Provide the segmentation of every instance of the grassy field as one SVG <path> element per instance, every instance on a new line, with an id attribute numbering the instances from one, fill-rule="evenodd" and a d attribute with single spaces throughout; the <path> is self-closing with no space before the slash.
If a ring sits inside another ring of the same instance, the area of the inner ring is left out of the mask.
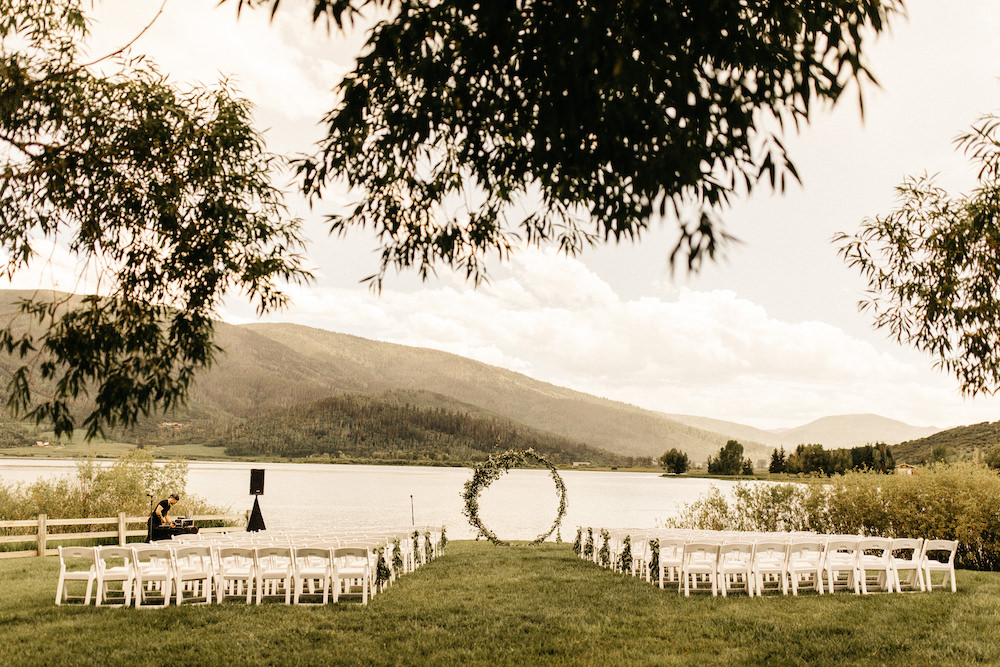
<path id="1" fill-rule="evenodd" d="M 1000 573 L 959 572 L 959 592 L 818 596 L 747 598 L 684 597 L 576 559 L 568 545 L 546 545 L 539 548 L 498 548 L 483 542 L 452 542 L 443 557 L 398 581 L 366 608 L 352 601 L 323 607 L 290 607 L 277 603 L 249 607 L 242 603 L 150 610 L 54 606 L 58 564 L 54 557 L 0 560 L 0 665 L 289 665 L 474 664 L 509 665 L 784 664 L 943 665 L 1000 662 Z"/>

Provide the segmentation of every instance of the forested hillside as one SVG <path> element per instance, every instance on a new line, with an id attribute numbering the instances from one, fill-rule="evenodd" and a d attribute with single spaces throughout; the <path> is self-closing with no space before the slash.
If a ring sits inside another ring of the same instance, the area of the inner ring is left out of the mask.
<path id="1" fill-rule="evenodd" d="M 203 444 L 224 448 L 226 455 L 249 458 L 266 457 L 296 458 L 322 456 L 330 459 L 455 462 L 483 460 L 495 449 L 532 447 L 557 464 L 569 464 L 575 461 L 588 461 L 596 465 L 621 466 L 639 463 L 651 465 L 649 460 L 638 462 L 632 459 L 515 424 L 507 420 L 474 414 L 475 409 L 460 410 L 460 404 L 452 403 L 456 410 L 425 405 L 437 401 L 429 394 L 406 395 L 395 393 L 377 398 L 344 394 L 281 410 L 243 421 L 222 423 L 209 421 L 189 424 L 161 426 L 143 437 L 144 442 L 168 447 L 175 444 Z"/>
<path id="2" fill-rule="evenodd" d="M 198 381 L 197 392 L 205 401 L 221 406 L 234 404 L 233 386 L 253 392 L 269 405 L 284 399 L 285 392 L 299 400 L 308 391 L 323 391 L 314 400 L 333 394 L 333 390 L 370 395 L 392 390 L 423 391 L 451 398 L 530 427 L 624 455 L 657 457 L 672 447 L 686 452 L 695 461 L 702 461 L 726 443 L 726 436 L 681 424 L 658 413 L 549 384 L 520 374 L 440 351 L 386 343 L 292 324 L 254 324 L 238 327 L 220 326 L 220 342 L 230 351 L 212 371 Z M 770 450 L 753 442 L 745 442 L 747 453 L 756 459 L 770 455 Z M 239 350 L 251 343 L 254 351 L 249 357 Z M 223 336 L 235 344 L 225 344 Z"/>
<path id="3" fill-rule="evenodd" d="M 899 443 L 891 448 L 896 461 L 914 464 L 932 460 L 935 448 L 943 448 L 948 457 L 953 459 L 974 458 L 988 448 L 1000 444 L 1000 421 L 958 427 L 939 432 L 928 437 Z"/>
<path id="4" fill-rule="evenodd" d="M 679 423 L 660 413 L 555 386 L 520 374 L 444 352 L 374 341 L 293 324 L 256 324 L 236 326 L 218 322 L 215 331 L 216 342 L 224 349 L 213 366 L 196 376 L 186 409 L 147 420 L 131 431 L 136 438 L 155 434 L 156 424 L 165 421 L 196 427 L 228 424 L 233 420 L 258 419 L 272 413 L 344 393 L 374 397 L 390 392 L 428 392 L 425 401 L 447 409 L 447 401 L 460 401 L 474 411 L 496 416 L 539 431 L 626 456 L 657 457 L 673 447 L 688 454 L 693 462 L 702 462 L 727 442 L 726 436 Z M 749 440 L 742 440 L 748 456 L 757 461 L 770 455 L 770 449 Z M 3 312 L 11 312 L 14 299 L 28 294 L 0 290 Z M 0 376 L 7 380 L 18 361 L 5 356 L 0 361 Z M 37 387 L 44 394 L 44 382 Z"/>

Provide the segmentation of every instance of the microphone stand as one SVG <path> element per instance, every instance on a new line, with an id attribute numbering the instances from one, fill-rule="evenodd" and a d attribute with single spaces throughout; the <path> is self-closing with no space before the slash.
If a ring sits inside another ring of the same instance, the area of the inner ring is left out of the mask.
<path id="1" fill-rule="evenodd" d="M 152 532 L 153 528 L 152 524 L 153 508 L 153 495 L 147 492 L 150 504 L 150 510 L 149 515 L 147 519 L 147 538 L 146 543 L 152 543 Z"/>

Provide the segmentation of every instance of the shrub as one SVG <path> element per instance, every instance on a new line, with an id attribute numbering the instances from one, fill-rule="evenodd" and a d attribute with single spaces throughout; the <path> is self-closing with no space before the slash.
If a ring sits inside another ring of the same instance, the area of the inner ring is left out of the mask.
<path id="1" fill-rule="evenodd" d="M 960 544 L 956 559 L 958 566 L 971 569 L 1000 570 L 1000 474 L 982 465 L 966 462 L 953 464 L 936 464 L 919 470 L 913 475 L 887 475 L 870 472 L 849 472 L 826 483 L 790 484 L 737 484 L 729 499 L 714 486 L 704 497 L 684 507 L 678 517 L 667 522 L 667 526 L 720 530 L 759 531 L 763 532 L 811 530 L 822 533 L 844 533 L 894 537 L 921 537 L 927 539 L 956 539 Z"/>
<path id="2" fill-rule="evenodd" d="M 688 455 L 673 447 L 672 449 L 664 453 L 659 459 L 659 463 L 666 473 L 685 474 L 690 467 L 690 461 Z"/>
<path id="3" fill-rule="evenodd" d="M 29 519 L 43 513 L 52 518 L 108 517 L 123 512 L 131 516 L 145 516 L 150 512 L 148 492 L 153 494 L 155 501 L 164 498 L 170 493 L 175 492 L 182 496 L 181 502 L 173 508 L 173 515 L 222 513 L 226 510 L 211 506 L 199 498 L 185 496 L 188 467 L 185 461 L 173 461 L 158 466 L 150 453 L 137 449 L 123 455 L 107 468 L 99 466 L 91 459 L 78 463 L 75 477 L 66 476 L 10 486 L 0 485 L 0 517 L 8 520 Z"/>

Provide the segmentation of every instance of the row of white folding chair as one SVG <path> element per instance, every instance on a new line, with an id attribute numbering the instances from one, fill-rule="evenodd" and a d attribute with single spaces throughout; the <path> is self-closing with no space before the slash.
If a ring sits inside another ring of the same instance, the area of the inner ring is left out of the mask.
<path id="1" fill-rule="evenodd" d="M 956 542 L 895 539 L 888 550 L 875 538 L 863 538 L 852 535 L 822 535 L 810 532 L 782 533 L 768 533 L 675 529 L 637 530 L 625 529 L 607 530 L 612 564 L 618 564 L 626 535 L 630 538 L 633 560 L 631 574 L 642 574 L 644 569 L 648 581 L 651 575 L 648 566 L 653 554 L 649 542 L 656 538 L 660 543 L 661 580 L 664 571 L 681 586 L 679 571 L 682 561 L 679 544 L 701 541 L 721 547 L 730 543 L 752 542 L 759 545 L 768 543 L 768 557 L 757 564 L 759 569 L 769 571 L 762 579 L 772 582 L 780 581 L 781 590 L 787 591 L 787 568 L 791 567 L 793 594 L 800 584 L 808 584 L 820 591 L 824 575 L 828 591 L 849 588 L 866 593 L 870 587 L 885 590 L 908 588 L 924 590 L 924 579 L 930 581 L 931 572 L 942 572 L 944 576 L 940 586 L 947 585 L 950 579 L 954 591 L 954 563 Z M 590 558 L 597 562 L 600 545 L 596 544 Z M 930 552 L 943 552 L 945 559 L 929 557 Z M 868 539 L 865 548 L 859 549 L 855 544 L 862 539 Z M 827 545 L 834 541 L 834 546 L 827 557 Z M 796 547 L 789 557 L 790 544 L 794 543 Z M 909 557 L 899 556 L 900 551 L 909 552 Z M 785 558 L 776 557 L 775 552 L 785 553 Z M 819 574 L 807 574 L 819 567 Z M 732 560 L 737 555 L 728 555 L 726 560 Z"/>
<path id="2" fill-rule="evenodd" d="M 249 604 L 254 591 L 257 605 L 266 597 L 283 596 L 285 603 L 301 604 L 303 594 L 321 597 L 320 604 L 326 604 L 332 594 L 334 603 L 343 595 L 352 594 L 355 587 L 364 605 L 374 592 L 370 548 L 366 546 L 347 547 L 324 545 L 306 546 L 266 546 L 250 547 L 228 546 L 218 548 L 219 569 L 216 580 L 217 601 L 221 602 L 228 597 L 244 597 Z"/>
<path id="3" fill-rule="evenodd" d="M 380 559 L 389 572 L 389 580 L 379 582 L 376 586 L 373 580 L 369 585 L 371 595 L 403 574 L 413 570 L 416 562 L 409 536 L 405 534 L 387 534 L 356 533 L 348 535 L 342 534 L 337 537 L 327 536 L 321 540 L 315 540 L 305 537 L 299 537 L 290 540 L 294 549 L 304 545 L 331 549 L 364 548 L 368 560 L 366 568 L 371 578 L 376 578 Z M 353 563 L 341 563 L 340 571 L 362 572 L 360 557 Z M 393 560 L 393 552 L 398 539 L 402 561 L 402 570 L 398 572 Z M 350 577 L 342 577 L 341 582 L 350 580 Z M 311 563 L 315 567 L 320 567 L 319 563 Z"/>
<path id="4" fill-rule="evenodd" d="M 207 586 L 194 575 L 203 570 L 199 559 L 187 551 L 181 566 L 173 566 L 170 555 L 177 549 L 197 546 L 209 549 L 210 566 L 216 570 L 219 566 L 218 549 L 224 546 L 240 546 L 253 548 L 269 546 L 288 546 L 293 548 L 314 543 L 305 532 L 295 533 L 284 532 L 267 535 L 259 533 L 231 533 L 187 535 L 164 543 L 142 548 L 150 555 L 150 561 L 141 563 L 143 570 L 143 591 L 135 598 L 138 605 L 155 592 L 166 602 L 171 586 L 175 594 L 181 595 L 188 589 L 198 593 Z M 364 547 L 367 552 L 369 578 L 374 578 L 377 566 L 377 550 L 382 548 L 385 565 L 390 569 L 390 581 L 405 572 L 413 570 L 422 559 L 414 552 L 411 533 L 407 530 L 376 537 L 366 533 L 352 533 L 356 537 L 365 534 L 366 540 L 349 539 L 344 535 L 333 543 L 324 545 L 328 548 L 348 546 Z M 65 582 L 78 579 L 88 583 L 84 601 L 89 605 L 94 584 L 101 578 L 97 599 L 99 604 L 107 589 L 105 581 L 128 581 L 127 576 L 135 567 L 134 554 L 126 547 L 131 560 L 122 558 L 124 564 L 114 567 L 106 567 L 103 560 L 100 565 L 92 548 L 78 548 L 78 552 L 66 551 L 66 558 L 83 557 L 88 563 L 83 571 L 68 571 L 62 554 L 59 584 L 57 588 L 57 604 L 67 596 Z M 393 546 L 398 538 L 404 569 L 399 573 L 393 562 Z M 174 575 L 190 571 L 193 575 L 178 584 Z M 426 537 L 419 535 L 419 553 L 423 554 L 426 547 Z M 363 586 L 365 599 L 375 589 L 370 582 Z M 123 596 L 130 597 L 133 588 L 123 583 Z M 364 571 L 357 562 L 346 568 L 355 571 Z M 268 569 L 275 557 L 272 553 L 267 559 L 264 570 Z M 273 582 L 268 582 L 267 588 L 273 587 Z M 168 549 L 157 553 L 155 549 Z"/>
<path id="5" fill-rule="evenodd" d="M 609 536 L 609 548 L 612 556 L 620 555 L 625 536 L 630 537 L 633 554 L 637 552 L 637 547 L 648 548 L 648 540 L 681 539 L 688 541 L 717 541 L 721 544 L 726 541 L 753 541 L 763 539 L 791 539 L 799 537 L 818 537 L 816 532 L 767 532 L 721 531 L 705 529 L 624 529 L 618 528 L 614 529 L 604 528 Z M 601 529 L 592 529 L 595 537 L 594 554 L 601 548 L 600 539 Z M 591 559 L 597 561 L 597 557 L 592 554 Z"/>
<path id="6" fill-rule="evenodd" d="M 188 561 L 188 554 L 179 550 L 197 547 L 179 547 L 171 548 L 158 546 L 124 547 L 105 546 L 101 547 L 59 547 L 60 571 L 56 595 L 56 605 L 69 601 L 68 581 L 86 581 L 85 605 L 90 603 L 92 591 L 96 587 L 95 604 L 100 605 L 111 597 L 109 584 L 116 582 L 120 583 L 121 605 L 127 606 L 134 602 L 137 607 L 145 606 L 146 600 L 154 590 L 166 605 L 169 601 L 172 590 L 176 590 L 180 604 L 181 592 L 191 567 Z M 182 559 L 180 564 L 174 562 L 178 555 Z M 206 550 L 207 561 L 211 564 L 211 557 Z"/>
<path id="7" fill-rule="evenodd" d="M 379 550 L 390 575 L 389 582 L 393 581 L 400 575 L 414 570 L 440 553 L 443 531 L 442 527 L 420 526 L 419 527 L 401 528 L 370 529 L 363 531 L 345 531 L 334 533 L 313 533 L 305 531 L 281 532 L 273 535 L 270 544 L 287 544 L 295 546 L 319 543 L 337 546 L 366 545 L 372 547 L 371 564 L 372 572 L 376 571 Z M 394 562 L 394 552 L 398 542 L 402 566 L 399 572 Z M 267 538 L 257 537 L 258 540 Z"/>
<path id="8" fill-rule="evenodd" d="M 318 541 L 323 542 L 337 541 L 343 544 L 374 539 L 390 538 L 399 540 L 400 548 L 404 561 L 404 571 L 411 571 L 439 555 L 442 545 L 443 527 L 433 526 L 412 526 L 408 528 L 396 527 L 372 528 L 363 530 L 343 531 L 315 531 L 293 530 L 221 533 L 178 536 L 174 539 L 197 542 L 204 541 L 237 540 L 243 543 L 258 544 L 288 544 L 292 546 Z M 416 549 L 413 543 L 416 531 Z"/>
<path id="9" fill-rule="evenodd" d="M 423 552 L 423 535 L 419 539 L 420 548 L 415 550 L 412 541 L 412 533 L 400 530 L 385 531 L 357 531 L 333 533 L 318 533 L 306 532 L 291 534 L 287 533 L 270 538 L 272 544 L 288 544 L 292 546 L 319 542 L 324 543 L 334 543 L 340 545 L 349 545 L 361 542 L 380 542 L 379 547 L 386 547 L 385 556 L 387 561 L 393 557 L 390 548 L 394 546 L 394 541 L 398 539 L 403 563 L 403 572 L 410 572 L 423 563 L 420 556 Z M 399 574 L 393 569 L 393 578 Z"/>
<path id="10" fill-rule="evenodd" d="M 699 574 L 712 579 L 713 595 L 721 588 L 724 596 L 732 583 L 741 582 L 741 589 L 752 595 L 755 590 L 759 596 L 772 583 L 785 594 L 790 586 L 796 596 L 800 586 L 806 585 L 819 592 L 852 589 L 857 593 L 868 593 L 870 589 L 901 592 L 904 587 L 921 591 L 931 587 L 931 572 L 945 572 L 945 584 L 949 578 L 955 591 L 954 561 L 957 545 L 956 541 L 831 536 L 827 539 L 796 538 L 790 541 L 722 542 L 714 540 L 694 542 L 678 538 L 661 540 L 659 556 L 659 585 L 674 581 L 688 593 L 691 585 L 697 586 Z M 932 558 L 930 554 L 943 552 L 947 559 Z M 711 577 L 711 566 L 715 562 L 715 578 Z M 898 552 L 910 553 L 906 557 Z"/>
<path id="11" fill-rule="evenodd" d="M 407 536 L 395 535 L 374 535 L 363 533 L 340 534 L 336 536 L 304 532 L 298 533 L 283 532 L 267 534 L 238 534 L 220 535 L 205 542 L 217 546 L 236 546 L 253 548 L 260 546 L 283 546 L 296 547 L 320 544 L 330 547 L 361 545 L 370 545 L 373 549 L 373 570 L 377 560 L 376 550 L 382 549 L 386 564 L 390 569 L 392 580 L 403 573 L 414 570 L 414 556 L 411 542 Z M 400 550 L 403 562 L 403 572 L 397 572 L 392 562 L 392 550 L 394 542 L 399 537 Z"/>
<path id="12" fill-rule="evenodd" d="M 828 591 L 851 589 L 858 593 L 868 593 L 870 589 L 901 592 L 905 588 L 912 590 L 926 590 L 934 587 L 931 572 L 944 572 L 944 581 L 936 587 L 942 587 L 950 580 L 952 591 L 956 590 L 954 562 L 958 544 L 955 540 L 925 540 L 918 538 L 889 538 L 834 535 L 818 542 L 823 551 L 820 556 L 789 555 L 790 577 L 796 569 L 807 571 L 814 567 L 816 560 L 820 560 L 819 585 L 825 584 Z M 793 567 L 796 560 L 802 565 L 798 568 Z M 795 541 L 788 548 L 793 549 Z"/>
<path id="13" fill-rule="evenodd" d="M 185 601 L 185 593 L 190 593 L 188 601 L 212 602 L 214 595 L 220 602 L 226 594 L 237 590 L 241 596 L 245 586 L 247 602 L 255 590 L 258 605 L 263 596 L 284 591 L 286 604 L 293 593 L 297 604 L 307 585 L 310 592 L 315 592 L 318 583 L 324 604 L 331 591 L 336 602 L 340 594 L 350 594 L 354 585 L 365 605 L 373 590 L 370 546 L 321 548 L 309 547 L 213 547 L 206 545 L 166 545 L 127 547 L 63 547 L 59 549 L 60 571 L 56 595 L 56 605 L 70 600 L 68 583 L 74 581 L 86 582 L 85 604 L 89 604 L 96 586 L 95 604 L 99 605 L 108 598 L 108 583 L 121 582 L 121 604 L 142 607 L 170 605 L 173 593 L 178 605 Z M 316 566 L 317 559 L 327 563 Z"/>

